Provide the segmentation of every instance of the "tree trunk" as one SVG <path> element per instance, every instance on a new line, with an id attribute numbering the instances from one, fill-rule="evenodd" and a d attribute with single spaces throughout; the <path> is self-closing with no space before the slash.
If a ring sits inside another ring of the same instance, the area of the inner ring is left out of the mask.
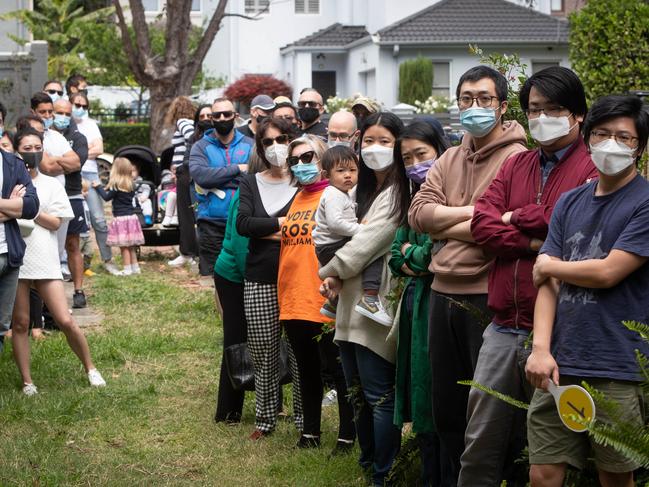
<path id="1" fill-rule="evenodd" d="M 179 93 L 177 84 L 172 83 L 161 83 L 150 87 L 150 145 L 152 149 L 156 154 L 160 154 L 163 150 L 171 145 L 171 140 L 174 131 L 172 127 L 165 127 L 164 120 L 168 108 L 172 100 L 177 96 L 183 95 L 186 93 Z"/>

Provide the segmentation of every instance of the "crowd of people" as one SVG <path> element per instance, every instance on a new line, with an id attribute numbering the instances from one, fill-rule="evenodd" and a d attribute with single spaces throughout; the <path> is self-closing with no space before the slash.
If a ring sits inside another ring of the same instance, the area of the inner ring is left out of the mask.
<path id="1" fill-rule="evenodd" d="M 295 105 L 289 98 L 260 94 L 251 101 L 249 121 L 242 125 L 234 103 L 225 97 L 197 108 L 184 96 L 170 103 L 166 123 L 173 128 L 173 154 L 165 196 L 165 225 L 179 225 L 180 253 L 169 265 L 184 265 L 198 258 L 200 275 L 213 277 L 223 328 L 223 347 L 215 421 L 241 423 L 246 390 L 232 378 L 247 365 L 228 351 L 244 350 L 253 364 L 255 416 L 250 440 L 261 441 L 274 431 L 283 409 L 282 384 L 292 381 L 292 416 L 298 433 L 297 448 L 320 448 L 323 392 L 333 390 L 338 403 L 338 436 L 332 454 L 349 454 L 358 440 L 360 465 L 372 486 L 390 485 L 389 473 L 401 446 L 403 425 L 410 422 L 421 454 L 421 481 L 426 486 L 525 486 L 562 486 L 568 466 L 580 469 L 593 457 L 603 487 L 631 486 L 637 464 L 620 453 L 564 426 L 547 387 L 588 381 L 617 403 L 629 423 L 645 424 L 641 380 L 635 350 L 649 353 L 641 338 L 621 325 L 622 321 L 649 322 L 644 298 L 649 289 L 649 184 L 636 170 L 649 138 L 649 114 L 638 97 L 619 95 L 602 96 L 589 109 L 580 79 L 566 67 L 550 67 L 531 75 L 520 89 L 520 102 L 530 130 L 508 117 L 508 83 L 502 74 L 488 66 L 475 66 L 461 76 L 455 93 L 464 135 L 459 145 L 452 147 L 441 124 L 432 116 L 419 116 L 407 125 L 369 98 L 357 98 L 351 110 L 332 113 L 325 124 L 323 97 L 313 88 L 303 89 Z M 105 269 L 127 275 L 140 273 L 135 248 L 142 244 L 148 194 L 138 185 L 139 167 L 124 157 L 115 158 L 106 188 L 99 181 L 95 159 L 103 149 L 98 126 L 88 118 L 85 80 L 73 77 L 66 83 L 67 101 L 60 83 L 50 82 L 31 99 L 32 114 L 18 120 L 16 135 L 3 133 L 0 214 L 0 325 L 13 330 L 14 352 L 27 395 L 36 393 L 29 371 L 30 288 L 36 289 L 87 371 L 91 385 L 106 385 L 92 363 L 86 342 L 65 306 L 59 251 L 65 251 L 75 290 L 75 305 L 82 305 L 84 268 L 79 237 L 86 231 L 85 200 Z M 528 414 L 478 388 L 457 383 L 467 379 L 530 404 Z M 122 271 L 113 264 L 110 246 L 121 248 Z M 102 201 L 112 201 L 112 221 L 107 226 Z M 598 411 L 597 421 L 610 422 L 605 412 Z M 527 447 L 529 463 L 518 461 Z"/>

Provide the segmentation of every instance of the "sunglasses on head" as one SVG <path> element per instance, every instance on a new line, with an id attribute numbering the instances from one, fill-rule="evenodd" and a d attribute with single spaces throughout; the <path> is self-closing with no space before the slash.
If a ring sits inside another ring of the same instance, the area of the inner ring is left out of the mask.
<path id="1" fill-rule="evenodd" d="M 63 91 L 56 90 L 50 89 L 49 89 L 45 92 L 51 95 L 58 94 L 59 96 L 63 96 Z"/>
<path id="2" fill-rule="evenodd" d="M 303 162 L 301 163 L 307 164 L 311 163 L 315 155 L 315 151 L 308 151 L 303 153 L 298 156 L 291 156 L 287 158 L 289 165 L 295 165 L 299 162 Z"/>
<path id="3" fill-rule="evenodd" d="M 218 112 L 213 112 L 212 111 L 211 116 L 213 120 L 218 120 L 219 118 L 223 118 L 227 120 L 228 120 L 234 116 L 234 112 L 232 111 L 216 111 Z"/>
<path id="4" fill-rule="evenodd" d="M 289 136 L 285 134 L 280 134 L 280 135 L 274 138 L 266 137 L 261 140 L 263 146 L 266 147 L 273 145 L 273 143 L 282 144 L 287 144 L 289 140 Z"/>
<path id="5" fill-rule="evenodd" d="M 303 108 L 309 107 L 313 108 L 317 108 L 321 106 L 321 104 L 317 102 L 313 101 L 301 101 L 299 102 L 298 103 L 298 107 Z"/>

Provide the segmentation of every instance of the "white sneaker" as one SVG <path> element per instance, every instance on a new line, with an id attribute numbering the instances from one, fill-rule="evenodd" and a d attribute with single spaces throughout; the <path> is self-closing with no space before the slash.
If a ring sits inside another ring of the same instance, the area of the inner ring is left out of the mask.
<path id="1" fill-rule="evenodd" d="M 89 382 L 92 387 L 102 387 L 106 386 L 106 383 L 99 371 L 96 369 L 92 369 L 87 374 Z"/>
<path id="2" fill-rule="evenodd" d="M 112 275 L 116 276 L 121 275 L 121 271 L 111 262 L 110 261 L 108 262 L 104 262 L 103 266 L 106 271 Z"/>
<path id="3" fill-rule="evenodd" d="M 354 308 L 355 311 L 367 317 L 384 326 L 391 327 L 393 323 L 393 319 L 386 311 L 380 299 L 370 300 L 363 296 Z"/>
<path id="4" fill-rule="evenodd" d="M 171 226 L 172 217 L 165 215 L 161 223 L 163 227 L 166 227 Z"/>
<path id="5" fill-rule="evenodd" d="M 322 401 L 322 405 L 323 407 L 330 406 L 336 403 L 337 401 L 337 391 L 334 389 L 332 389 L 328 392 L 327 392 Z"/>
<path id="6" fill-rule="evenodd" d="M 32 383 L 28 384 L 24 384 L 22 391 L 26 396 L 32 396 L 38 394 L 38 391 L 36 386 Z"/>
<path id="7" fill-rule="evenodd" d="M 134 273 L 133 272 L 130 268 L 128 269 L 127 269 L 126 268 L 121 271 L 120 271 L 119 275 L 122 276 L 130 276 Z"/>
<path id="8" fill-rule="evenodd" d="M 178 216 L 176 215 L 175 215 L 171 217 L 170 218 L 169 226 L 178 226 L 179 224 L 178 220 Z"/>
<path id="9" fill-rule="evenodd" d="M 140 267 L 134 268 L 132 266 L 131 270 L 132 274 L 141 274 L 141 269 Z"/>
<path id="10" fill-rule="evenodd" d="M 180 254 L 174 259 L 167 262 L 168 265 L 172 267 L 179 267 L 192 262 L 194 260 L 190 257 L 186 256 L 182 254 Z"/>

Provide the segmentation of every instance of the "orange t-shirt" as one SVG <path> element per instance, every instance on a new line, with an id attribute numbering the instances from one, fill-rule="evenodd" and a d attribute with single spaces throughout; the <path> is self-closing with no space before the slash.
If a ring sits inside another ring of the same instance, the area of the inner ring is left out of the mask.
<path id="1" fill-rule="evenodd" d="M 322 282 L 318 276 L 318 270 L 319 266 L 311 234 L 315 224 L 315 215 L 324 186 L 322 190 L 311 192 L 304 189 L 297 194 L 286 216 L 286 220 L 281 228 L 281 245 L 278 276 L 278 297 L 280 312 L 280 320 L 303 320 L 318 323 L 322 323 L 329 320 L 320 314 L 320 310 L 326 299 L 320 295 L 319 288 Z"/>

